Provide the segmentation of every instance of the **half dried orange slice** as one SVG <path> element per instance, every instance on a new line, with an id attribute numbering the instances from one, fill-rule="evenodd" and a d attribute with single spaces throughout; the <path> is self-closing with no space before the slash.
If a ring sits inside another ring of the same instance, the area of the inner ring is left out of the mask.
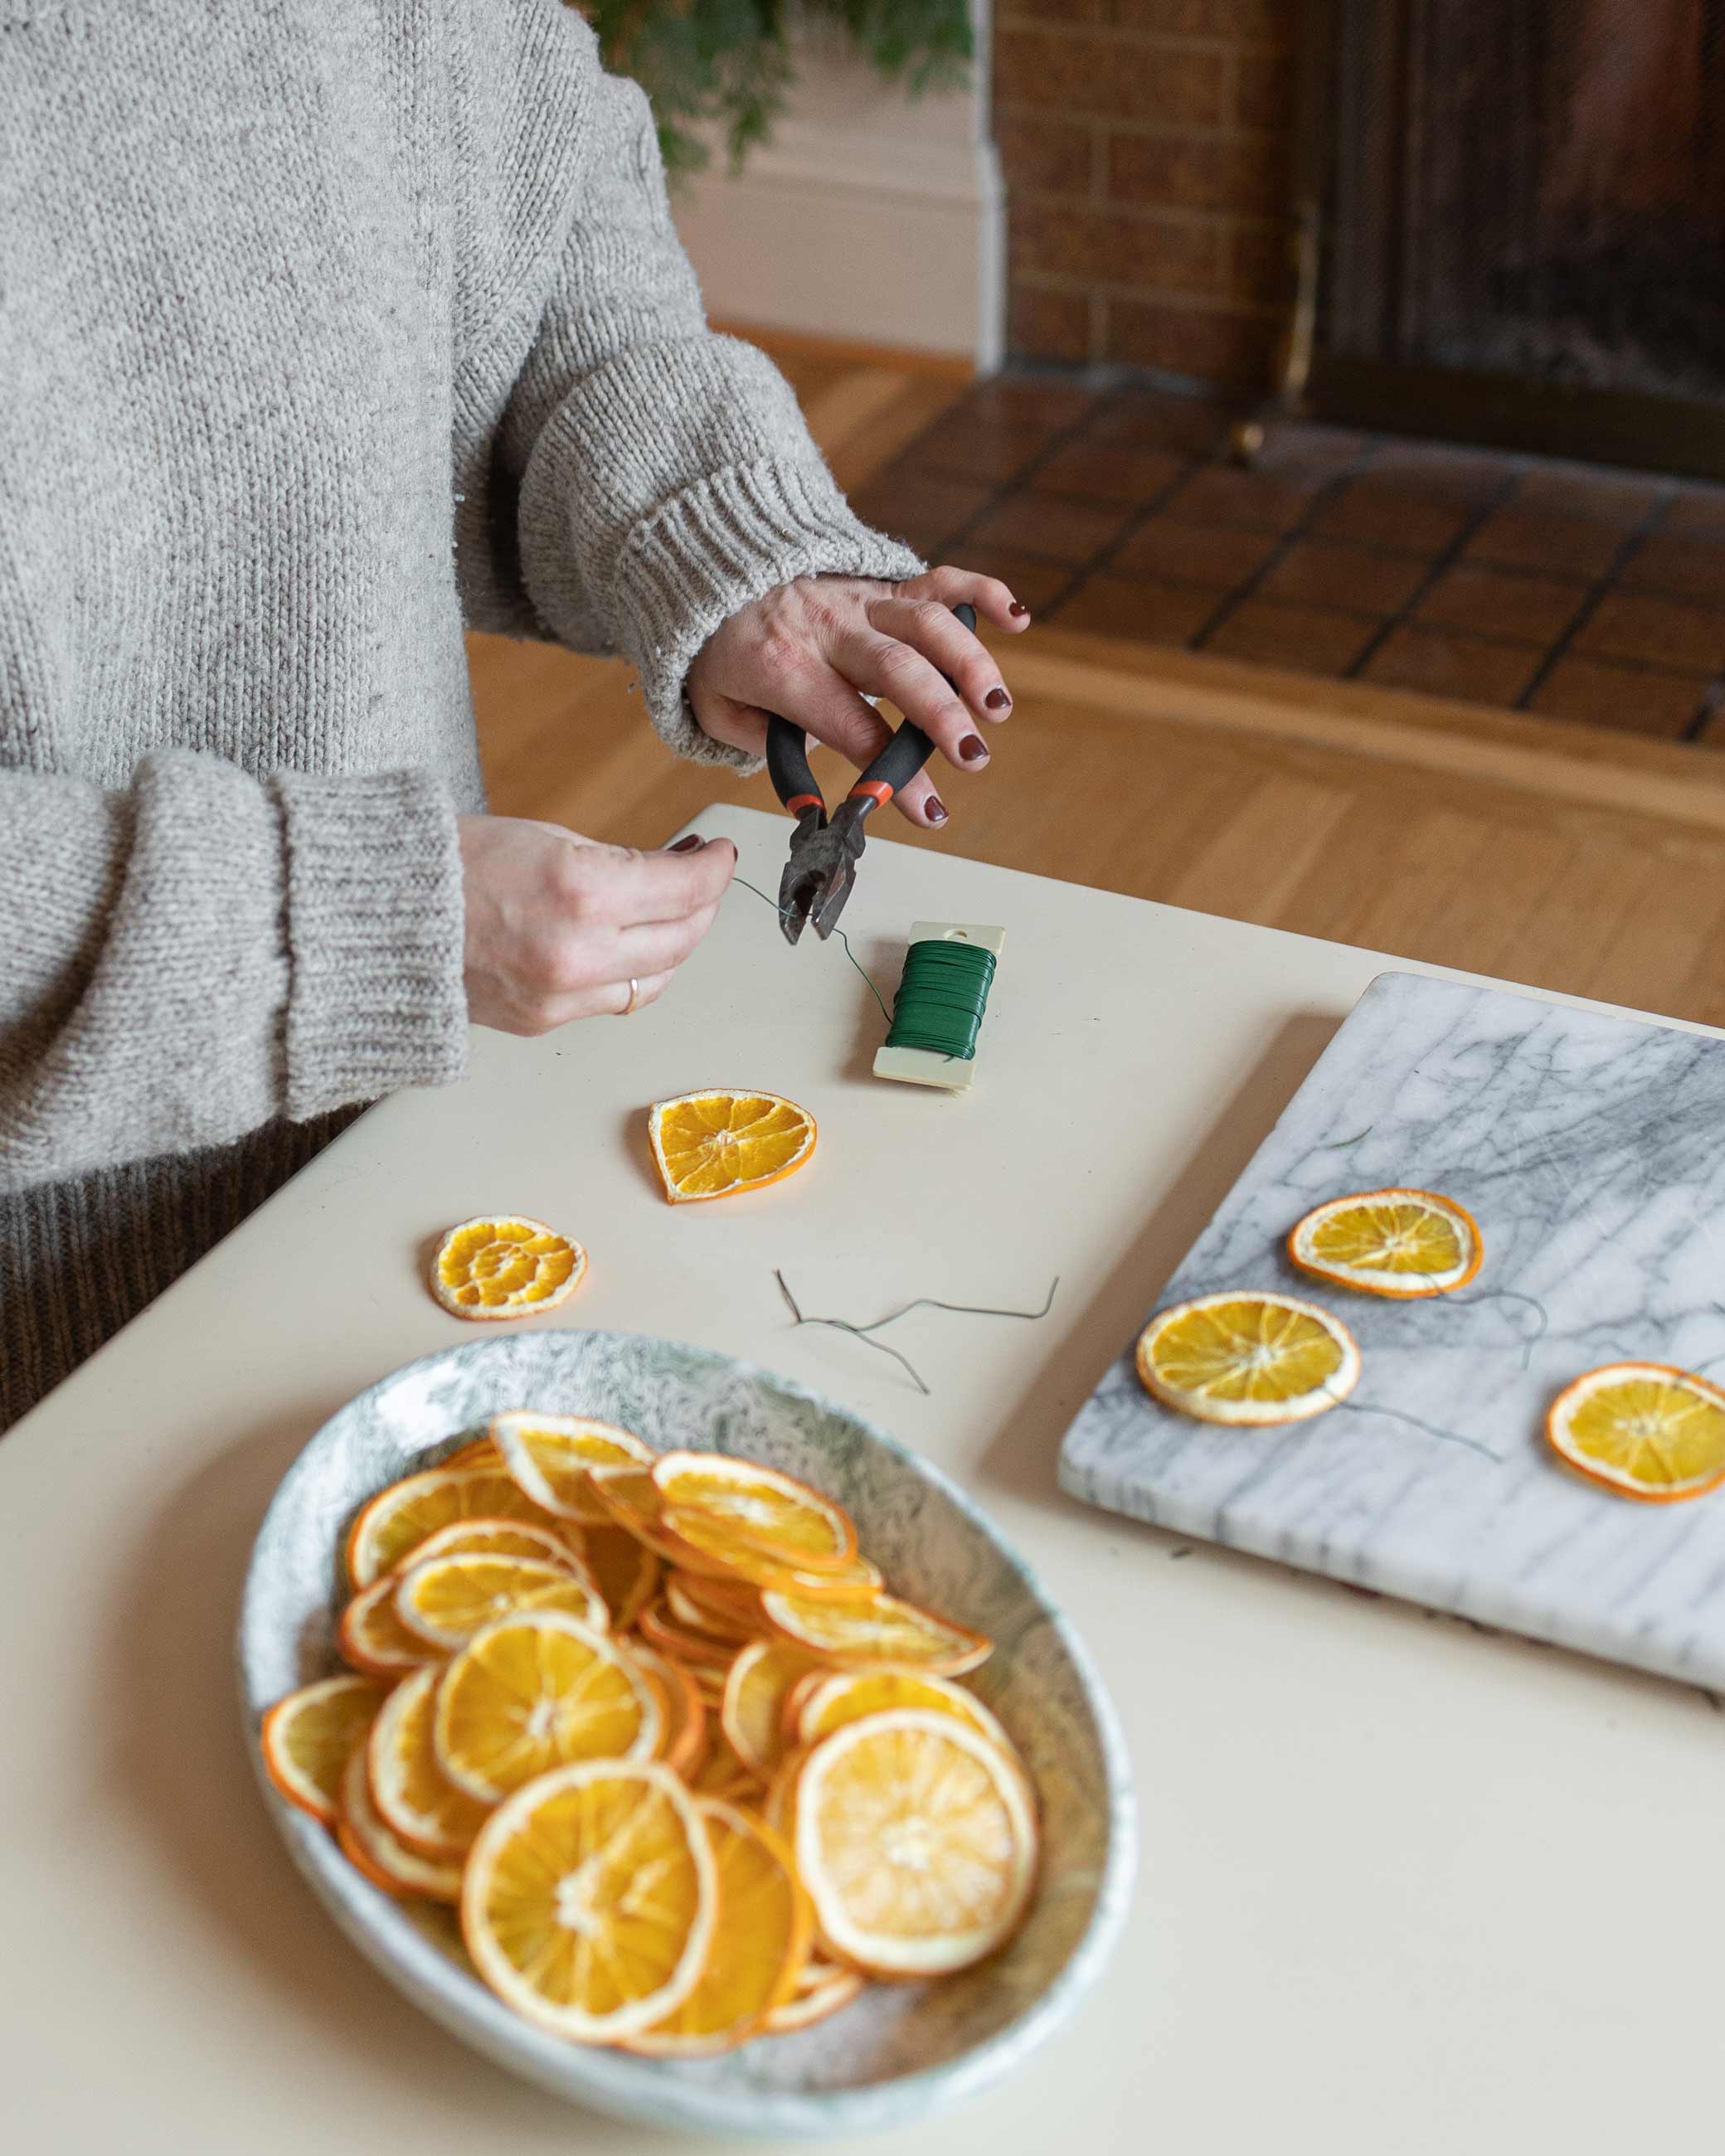
<path id="1" fill-rule="evenodd" d="M 440 1671 L 426 1668 L 398 1686 L 384 1702 L 373 1722 L 367 1744 L 367 1785 L 374 1810 L 392 1834 L 419 1854 L 448 1863 L 464 1858 L 489 1810 L 448 1781 L 437 1762 L 433 1738 L 435 1693 Z"/>
<path id="2" fill-rule="evenodd" d="M 1293 1265 L 1320 1279 L 1372 1294 L 1400 1300 L 1433 1296 L 1458 1290 L 1476 1277 L 1483 1259 L 1483 1240 L 1470 1213 L 1448 1198 L 1415 1188 L 1392 1188 L 1332 1199 L 1306 1214 L 1291 1230 L 1286 1245 Z"/>
<path id="3" fill-rule="evenodd" d="M 816 1659 L 850 1666 L 906 1666 L 946 1675 L 958 1674 L 978 1666 L 992 1650 L 992 1642 L 982 1635 L 896 1597 L 882 1594 L 865 1603 L 842 1603 L 768 1589 L 761 1596 L 764 1614 L 777 1633 Z"/>
<path id="4" fill-rule="evenodd" d="M 791 1809 L 796 1866 L 813 1901 L 821 1937 L 834 1955 L 876 1974 L 895 1978 L 932 1977 L 968 1966 L 997 1949 L 1012 1934 L 1027 1907 L 1036 1871 L 1039 1835 L 1029 1788 L 1019 1769 L 993 1744 L 947 1714 L 901 1710 L 870 1716 L 839 1727 L 809 1751 L 797 1777 Z"/>
<path id="5" fill-rule="evenodd" d="M 343 1674 L 304 1686 L 278 1702 L 264 1715 L 260 1732 L 262 1758 L 272 1784 L 285 1799 L 324 1824 L 335 1824 L 342 1779 L 351 1756 L 360 1747 L 384 1697 L 385 1687 L 370 1676 Z"/>
<path id="6" fill-rule="evenodd" d="M 1202 1420 L 1238 1425 L 1270 1425 L 1308 1418 L 1334 1406 L 1354 1389 L 1361 1370 L 1358 1350 L 1347 1327 L 1321 1306 L 1284 1293 L 1228 1291 L 1199 1297 L 1158 1313 L 1137 1343 L 1137 1368 L 1142 1383 L 1163 1404 Z"/>
<path id="7" fill-rule="evenodd" d="M 596 1466 L 633 1466 L 650 1468 L 655 1457 L 652 1449 L 629 1431 L 611 1424 L 572 1416 L 537 1414 L 516 1411 L 498 1415 L 490 1424 L 490 1435 L 503 1461 L 523 1492 L 546 1511 L 560 1518 L 587 1524 L 603 1523 L 610 1517 L 593 1491 L 590 1471 Z"/>
<path id="8" fill-rule="evenodd" d="M 813 1919 L 809 1900 L 795 1876 L 790 1851 L 778 1835 L 729 1803 L 707 1797 L 697 1806 L 710 1837 L 716 1872 L 717 1909 L 712 1944 L 696 1986 L 669 2016 L 624 2042 L 625 2048 L 652 2056 L 703 2056 L 732 2050 L 757 2033 L 770 2012 L 791 1997 L 812 1936 Z"/>
<path id="9" fill-rule="evenodd" d="M 464 1647 L 480 1629 L 518 1609 L 559 1609 L 598 1631 L 606 1630 L 609 1615 L 601 1594 L 572 1561 L 559 1565 L 533 1558 L 457 1553 L 414 1563 L 401 1574 L 395 1590 L 395 1610 L 405 1629 L 447 1652 Z"/>
<path id="10" fill-rule="evenodd" d="M 788 1693 L 812 1668 L 809 1653 L 783 1640 L 758 1640 L 742 1648 L 730 1665 L 721 1711 L 721 1727 L 739 1758 L 761 1777 L 769 1777 L 775 1769 L 783 1750 L 783 1715 Z"/>
<path id="11" fill-rule="evenodd" d="M 439 1245 L 431 1268 L 430 1284 L 437 1301 L 452 1314 L 470 1320 L 501 1320 L 546 1312 L 564 1301 L 578 1286 L 588 1266 L 587 1253 L 581 1246 L 537 1219 L 506 1215 L 477 1216 L 449 1229 Z"/>
<path id="12" fill-rule="evenodd" d="M 675 1450 L 660 1456 L 652 1467 L 653 1478 L 668 1512 L 670 1529 L 707 1554 L 727 1559 L 738 1544 L 778 1563 L 822 1573 L 845 1571 L 856 1552 L 856 1531 L 844 1509 L 805 1484 L 778 1471 L 721 1454 Z"/>
<path id="13" fill-rule="evenodd" d="M 460 1905 L 464 1938 L 478 1972 L 500 1997 L 531 2022 L 573 2041 L 612 2044 L 660 2022 L 695 1989 L 711 1947 L 718 1899 L 716 1872 L 707 1829 L 693 1799 L 670 1769 L 657 1763 L 597 1759 L 542 1775 L 502 1804 L 481 1831 L 468 1861 Z"/>
<path id="14" fill-rule="evenodd" d="M 814 1151 L 818 1130 L 814 1117 L 793 1101 L 773 1093 L 714 1088 L 655 1103 L 649 1114 L 649 1141 L 668 1197 L 672 1203 L 714 1199 L 768 1186 L 804 1165 Z"/>
<path id="15" fill-rule="evenodd" d="M 458 1520 L 507 1518 L 546 1524 L 546 1517 L 499 1465 L 456 1469 L 439 1467 L 412 1474 L 384 1488 L 362 1508 L 352 1526 L 346 1547 L 346 1563 L 350 1583 L 356 1590 L 369 1585 L 385 1573 L 393 1569 L 434 1532 Z"/>
<path id="16" fill-rule="evenodd" d="M 438 1689 L 433 1733 L 439 1764 L 450 1781 L 482 1803 L 495 1803 L 533 1778 L 564 1763 L 598 1758 L 648 1759 L 657 1748 L 662 1716 L 651 1687 L 612 1640 L 561 1611 L 526 1611 L 504 1619 L 480 1631 L 447 1668 Z"/>
<path id="17" fill-rule="evenodd" d="M 1547 1438 L 1562 1459 L 1589 1479 L 1621 1495 L 1648 1502 L 1672 1502 L 1702 1495 L 1725 1482 L 1725 1391 L 1690 1372 L 1656 1363 L 1622 1363 L 1595 1368 L 1578 1378 L 1557 1397 L 1548 1415 Z"/>
<path id="18" fill-rule="evenodd" d="M 370 1795 L 364 1748 L 352 1755 L 343 1775 L 336 1830 L 337 1842 L 350 1861 L 372 1883 L 388 1893 L 452 1903 L 459 1899 L 463 1874 L 459 1864 L 427 1857 L 410 1849 L 395 1836 L 376 1811 Z"/>
<path id="19" fill-rule="evenodd" d="M 447 1652 L 403 1625 L 395 1610 L 396 1574 L 386 1575 L 350 1599 L 336 1628 L 337 1646 L 344 1659 L 358 1671 L 390 1680 L 447 1661 Z"/>

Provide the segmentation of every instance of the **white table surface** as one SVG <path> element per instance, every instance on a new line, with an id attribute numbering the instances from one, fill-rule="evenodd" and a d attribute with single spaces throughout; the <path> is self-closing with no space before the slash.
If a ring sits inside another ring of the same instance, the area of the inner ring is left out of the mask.
<path id="1" fill-rule="evenodd" d="M 595 1020 L 535 1045 L 480 1034 L 464 1086 L 395 1098 L 365 1118 L 0 1444 L 0 2075 L 8 2148 L 207 2156 L 665 2150 L 687 2144 L 569 2110 L 466 2052 L 396 1995 L 342 1940 L 289 1867 L 243 1756 L 229 1658 L 237 1594 L 254 1532 L 277 1478 L 330 1411 L 393 1366 L 479 1333 L 439 1311 L 422 1285 L 428 1242 L 454 1219 L 506 1206 L 541 1214 L 588 1243 L 592 1271 L 566 1322 L 670 1333 L 761 1360 L 862 1409 L 957 1474 L 1034 1559 L 1088 1638 L 1122 1713 L 1139 1784 L 1144 1853 L 1125 1946 L 1081 2016 L 1019 2075 L 969 2108 L 892 2138 L 907 2156 L 1140 2149 L 1337 2156 L 1712 2146 L 1725 1847 L 1719 1829 L 1725 1724 L 1705 1697 L 1168 1537 L 1062 1498 L 1055 1460 L 1065 1423 L 1382 959 L 875 841 L 846 917 L 860 955 L 889 988 L 913 917 L 999 921 L 1009 931 L 973 1094 L 957 1100 L 867 1075 L 879 1019 L 836 946 L 784 949 L 767 907 L 739 891 L 670 997 L 624 1024 Z M 707 1083 L 764 1085 L 803 1100 L 823 1128 L 813 1166 L 757 1198 L 670 1211 L 650 1177 L 641 1125 L 648 1101 Z M 1054 1314 L 1040 1326 L 922 1312 L 893 1331 L 934 1389 L 924 1399 L 890 1360 L 834 1332 L 793 1331 L 770 1275 L 778 1265 L 809 1310 L 865 1319 L 915 1294 L 1031 1306 L 1060 1274 Z M 701 824 L 735 836 L 752 880 L 776 888 L 783 822 L 725 809 Z"/>

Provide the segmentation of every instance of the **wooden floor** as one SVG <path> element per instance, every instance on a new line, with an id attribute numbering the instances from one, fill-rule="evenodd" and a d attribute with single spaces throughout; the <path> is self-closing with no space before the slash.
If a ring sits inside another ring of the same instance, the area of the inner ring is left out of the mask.
<path id="1" fill-rule="evenodd" d="M 1725 1025 L 1725 787 L 1684 749 L 1466 705 L 1032 627 L 1007 658 L 1016 704 L 986 777 L 942 774 L 952 822 L 935 838 L 895 823 L 894 838 L 1133 895 Z M 553 819 L 599 839 L 650 847 L 715 798 L 775 808 L 765 778 L 746 782 L 670 758 L 648 727 L 621 664 L 475 636 L 470 660 L 485 768 L 495 813 Z M 852 487 L 905 445 L 957 391 L 953 380 L 858 357 L 774 346 L 843 485 Z M 816 761 L 831 793 L 837 766 Z"/>

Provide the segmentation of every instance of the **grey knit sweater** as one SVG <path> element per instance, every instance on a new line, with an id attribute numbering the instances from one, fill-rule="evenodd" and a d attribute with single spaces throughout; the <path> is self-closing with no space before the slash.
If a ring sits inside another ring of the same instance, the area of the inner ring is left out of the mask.
<path id="1" fill-rule="evenodd" d="M 462 624 L 624 654 L 639 668 L 654 723 L 685 754 L 721 758 L 680 711 L 684 670 L 710 631 L 737 607 L 798 572 L 913 573 L 916 557 L 859 524 L 836 491 L 782 378 L 752 347 L 711 334 L 672 227 L 645 100 L 598 68 L 592 33 L 556 0 L 0 0 L 0 1427 L 13 1418 L 318 1148 L 359 1102 L 460 1075 L 466 1036 L 455 812 L 481 806 Z"/>

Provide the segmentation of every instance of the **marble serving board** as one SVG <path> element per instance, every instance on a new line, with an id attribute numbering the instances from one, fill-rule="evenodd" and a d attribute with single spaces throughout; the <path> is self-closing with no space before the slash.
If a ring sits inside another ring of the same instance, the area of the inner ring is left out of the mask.
<path id="1" fill-rule="evenodd" d="M 1060 1456 L 1061 1486 L 1081 1499 L 1176 1530 L 1707 1687 L 1725 1687 L 1725 1491 L 1673 1506 L 1625 1501 L 1584 1481 L 1556 1460 L 1542 1434 L 1548 1404 L 1564 1383 L 1589 1367 L 1632 1358 L 1725 1374 L 1725 1040 L 1464 984 L 1387 973 L 1371 984 L 1153 1306 L 1214 1291 L 1269 1286 L 1301 1293 L 1345 1318 L 1360 1346 L 1363 1371 L 1350 1404 L 1307 1422 L 1255 1431 L 1202 1424 L 1160 1407 L 1136 1379 L 1130 1342 L 1069 1429 Z M 1471 1286 L 1450 1297 L 1398 1303 L 1327 1286 L 1293 1269 L 1282 1247 L 1291 1224 L 1322 1199 L 1396 1183 L 1443 1192 L 1466 1206 L 1481 1226 L 1485 1264 Z"/>

